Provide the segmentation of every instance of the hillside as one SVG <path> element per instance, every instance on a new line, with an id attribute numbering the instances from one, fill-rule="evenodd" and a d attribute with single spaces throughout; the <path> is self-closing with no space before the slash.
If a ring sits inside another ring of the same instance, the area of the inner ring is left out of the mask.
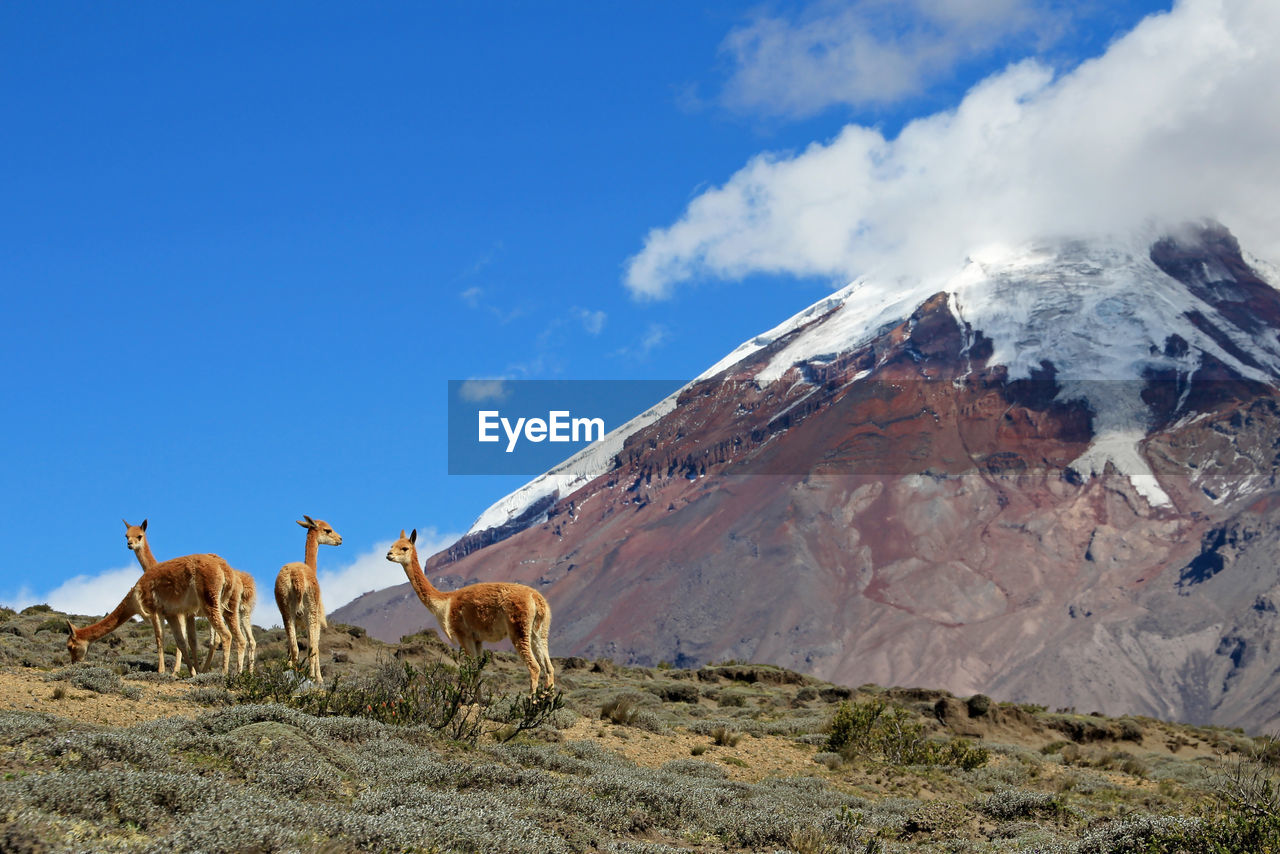
<path id="1" fill-rule="evenodd" d="M 553 652 L 652 666 L 663 660 L 689 667 L 726 658 L 767 662 L 838 682 L 937 686 L 953 692 L 1263 730 L 1280 725 L 1280 689 L 1274 681 L 1280 575 L 1273 557 L 1280 542 L 1280 395 L 1280 296 L 1261 266 L 1221 226 L 1202 224 L 1169 234 L 998 248 L 979 253 L 949 279 L 903 282 L 887 276 L 857 282 L 740 346 L 677 393 L 605 440 L 614 453 L 573 459 L 493 505 L 468 535 L 430 559 L 424 570 L 444 588 L 479 580 L 515 580 L 540 588 L 555 609 Z M 416 597 L 405 584 L 361 597 L 334 614 L 389 641 L 424 625 Z"/>
<path id="2" fill-rule="evenodd" d="M 1272 802 L 1260 822 L 1226 800 L 1242 791 L 1231 779 L 1271 780 L 1275 769 L 1246 759 L 1269 744 L 1229 730 L 1046 709 L 919 689 L 845 688 L 777 667 L 726 662 L 696 669 L 624 667 L 607 660 L 556 659 L 564 705 L 543 724 L 502 743 L 503 727 L 491 719 L 474 739 L 422 724 L 397 725 L 371 704 L 352 718 L 319 711 L 320 690 L 288 685 L 281 631 L 259 631 L 259 673 L 229 684 L 219 675 L 177 680 L 155 675 L 149 627 L 135 622 L 93 647 L 86 663 L 65 667 L 63 615 L 38 607 L 0 613 L 0 850 L 21 852 L 250 850 L 268 852 L 444 851 L 793 852 L 1080 852 L 1268 850 L 1280 837 L 1280 813 Z M 334 625 L 321 640 L 328 689 L 373 692 L 410 663 L 429 672 L 433 662 L 454 662 L 433 632 L 385 644 L 354 628 Z M 511 654 L 499 654 L 482 673 L 485 685 L 507 697 L 523 682 L 522 667 Z M 501 695 L 483 706 L 500 717 Z"/>

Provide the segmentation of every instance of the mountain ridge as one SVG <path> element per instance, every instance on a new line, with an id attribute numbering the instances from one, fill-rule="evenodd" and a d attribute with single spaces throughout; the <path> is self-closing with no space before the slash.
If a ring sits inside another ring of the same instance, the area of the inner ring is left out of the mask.
<path id="1" fill-rule="evenodd" d="M 554 605 L 556 650 L 644 664 L 735 658 L 772 662 L 847 683 L 926 684 L 1017 699 L 1228 723 L 1265 723 L 1271 622 L 1249 602 L 1280 597 L 1280 580 L 1262 557 L 1278 526 L 1273 506 L 1280 362 L 1280 298 L 1220 225 L 1153 242 L 1144 256 L 1122 241 L 980 256 L 940 291 L 929 281 L 902 296 L 855 283 L 748 343 L 615 436 L 608 468 L 582 474 L 572 491 L 506 501 L 506 529 L 474 531 L 428 561 L 426 571 L 444 584 L 507 578 L 541 588 Z M 413 602 L 386 590 L 352 602 L 334 616 L 393 638 L 424 623 Z M 1238 554 L 1204 549 L 1252 514 L 1261 530 Z M 1220 561 L 1225 567 L 1192 584 L 1196 570 Z"/>

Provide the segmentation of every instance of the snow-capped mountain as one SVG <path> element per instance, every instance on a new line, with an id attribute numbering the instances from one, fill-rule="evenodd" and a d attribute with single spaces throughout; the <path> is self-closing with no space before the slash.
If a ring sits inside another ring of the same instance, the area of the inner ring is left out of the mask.
<path id="1" fill-rule="evenodd" d="M 607 655 L 630 661 L 690 663 L 726 657 L 771 661 L 850 683 L 921 684 L 1060 705 L 1258 726 L 1276 720 L 1270 646 L 1280 579 L 1267 553 L 1280 542 L 1280 510 L 1275 479 L 1280 431 L 1280 295 L 1274 270 L 1244 254 L 1225 228 L 1208 223 L 1161 236 L 984 247 L 951 276 L 925 281 L 861 279 L 736 349 L 692 382 L 578 456 L 493 505 L 462 540 L 430 560 L 427 572 L 454 582 L 508 578 L 541 587 L 554 607 L 554 654 Z M 429 622 L 393 588 L 355 601 L 333 616 L 393 638 Z"/>

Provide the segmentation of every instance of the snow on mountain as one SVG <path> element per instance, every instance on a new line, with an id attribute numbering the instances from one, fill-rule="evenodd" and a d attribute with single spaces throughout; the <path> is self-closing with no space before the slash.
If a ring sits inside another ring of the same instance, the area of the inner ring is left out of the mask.
<path id="1" fill-rule="evenodd" d="M 1085 400 L 1094 415 L 1095 441 L 1072 466 L 1083 476 L 1102 473 L 1109 465 L 1127 477 L 1152 506 L 1166 506 L 1170 501 L 1137 449 L 1151 427 L 1148 405 L 1142 398 L 1143 380 L 1155 374 L 1170 374 L 1190 382 L 1207 356 L 1245 378 L 1274 386 L 1280 378 L 1280 342 L 1270 328 L 1243 329 L 1239 317 L 1224 316 L 1223 287 L 1227 306 L 1244 298 L 1230 292 L 1237 275 L 1222 261 L 1208 255 L 1187 272 L 1191 286 L 1166 272 L 1151 257 L 1156 240 L 1150 232 L 1120 238 L 1045 241 L 1021 246 L 990 245 L 972 253 L 960 270 L 947 277 L 906 281 L 868 275 L 815 303 L 769 331 L 749 339 L 697 377 L 695 383 L 733 369 L 761 350 L 793 335 L 752 377 L 760 387 L 779 381 L 798 364 L 823 365 L 862 345 L 909 317 L 930 295 L 946 293 L 956 321 L 974 337 L 981 335 L 994 346 L 988 364 L 1006 366 L 1009 380 L 1028 378 L 1049 363 L 1060 386 L 1059 400 Z M 627 437 L 671 412 L 683 387 L 582 452 L 495 503 L 474 522 L 471 533 L 506 524 L 546 495 L 566 496 L 578 486 L 609 470 Z M 1274 270 L 1259 262 L 1254 270 L 1274 276 Z"/>
<path id="2" fill-rule="evenodd" d="M 601 439 L 575 454 L 559 465 L 504 497 L 486 510 L 469 529 L 468 534 L 474 533 L 501 526 L 519 517 L 539 500 L 552 495 L 564 496 L 569 494 L 577 487 L 608 471 L 627 437 L 674 410 L 679 390 L 607 434 Z"/>

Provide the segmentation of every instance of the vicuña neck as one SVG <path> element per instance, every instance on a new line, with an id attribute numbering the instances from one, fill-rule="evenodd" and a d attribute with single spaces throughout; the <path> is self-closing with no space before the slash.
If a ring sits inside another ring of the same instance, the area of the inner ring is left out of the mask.
<path id="1" fill-rule="evenodd" d="M 144 537 L 140 548 L 135 551 L 136 558 L 145 572 L 155 566 L 158 562 L 151 550 L 148 542 Z"/>
<path id="2" fill-rule="evenodd" d="M 132 617 L 140 613 L 135 590 L 131 591 L 113 611 L 101 620 L 77 630 L 76 634 L 79 639 L 92 642 L 110 633 Z"/>
<path id="3" fill-rule="evenodd" d="M 415 592 L 426 607 L 434 613 L 442 609 L 446 606 L 449 596 L 433 586 L 422 570 L 416 549 L 412 549 L 411 554 L 411 562 L 405 566 L 407 576 Z"/>
<path id="4" fill-rule="evenodd" d="M 317 570 L 319 537 L 318 531 L 314 528 L 307 528 L 304 563 L 314 571 Z"/>

